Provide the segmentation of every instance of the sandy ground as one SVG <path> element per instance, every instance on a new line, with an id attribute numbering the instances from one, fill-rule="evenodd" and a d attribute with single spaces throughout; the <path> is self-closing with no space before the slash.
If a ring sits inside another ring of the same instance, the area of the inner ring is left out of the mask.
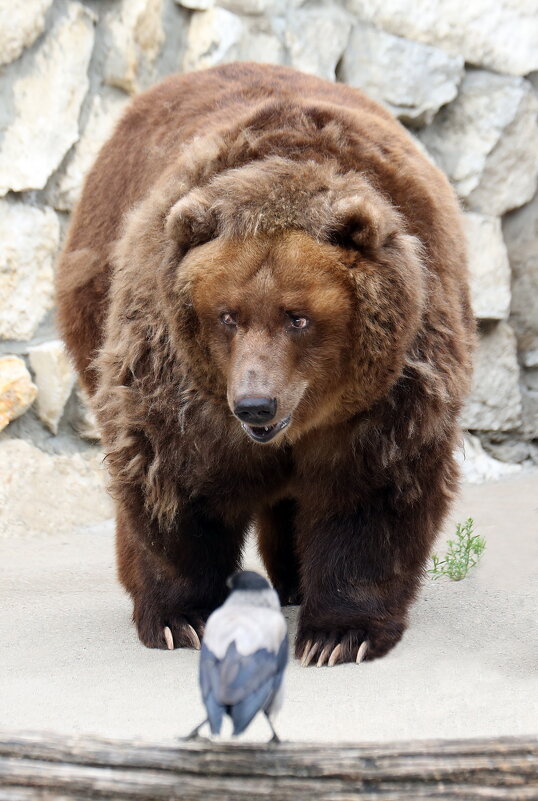
<path id="1" fill-rule="evenodd" d="M 286 701 L 276 727 L 285 739 L 355 741 L 440 737 L 447 738 L 537 733 L 538 729 L 538 649 L 536 617 L 538 594 L 538 470 L 492 483 L 464 487 L 443 536 L 452 536 L 455 522 L 473 515 L 477 531 L 487 539 L 487 549 L 477 570 L 461 583 L 428 579 L 412 612 L 410 627 L 400 645 L 382 660 L 366 664 L 303 669 L 293 660 L 287 672 Z M 204 716 L 197 684 L 197 651 L 162 652 L 142 648 L 130 622 L 130 602 L 115 580 L 112 523 L 92 529 L 54 536 L 0 540 L 0 728 L 7 730 L 46 730 L 163 740 L 187 733 Z M 249 730 L 248 739 L 266 738 L 265 722 L 261 719 Z M 256 566 L 256 554 L 251 547 L 246 554 L 246 566 Z M 296 608 L 287 613 L 292 635 L 295 628 Z"/>

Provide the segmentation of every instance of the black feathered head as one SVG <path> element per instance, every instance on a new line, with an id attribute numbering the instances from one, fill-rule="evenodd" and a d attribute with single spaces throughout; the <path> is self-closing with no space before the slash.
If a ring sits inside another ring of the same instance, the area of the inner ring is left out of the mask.
<path id="1" fill-rule="evenodd" d="M 231 591 L 239 590 L 246 591 L 259 591 L 269 589 L 271 589 L 271 585 L 265 578 L 255 571 L 238 571 L 229 577 L 226 582 Z"/>

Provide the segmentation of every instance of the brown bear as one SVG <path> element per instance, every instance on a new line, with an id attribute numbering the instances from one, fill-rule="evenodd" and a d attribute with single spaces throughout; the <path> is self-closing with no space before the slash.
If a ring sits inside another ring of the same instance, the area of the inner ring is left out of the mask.
<path id="1" fill-rule="evenodd" d="M 117 510 L 118 575 L 134 600 L 133 619 L 146 647 L 198 647 L 207 616 L 226 596 L 226 578 L 239 567 L 246 531 L 254 522 L 265 567 L 283 603 L 301 603 L 295 651 L 304 664 L 332 664 L 384 656 L 400 639 L 432 544 L 458 483 L 453 452 L 458 440 L 458 416 L 469 381 L 474 328 L 469 300 L 464 239 L 457 202 L 447 181 L 388 112 L 356 90 L 277 66 L 240 63 L 172 77 L 134 99 L 88 175 L 57 271 L 57 298 L 60 329 L 99 419 Z"/>

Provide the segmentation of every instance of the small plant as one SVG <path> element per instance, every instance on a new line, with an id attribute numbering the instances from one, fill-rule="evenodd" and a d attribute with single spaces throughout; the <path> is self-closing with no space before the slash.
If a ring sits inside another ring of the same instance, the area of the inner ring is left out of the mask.
<path id="1" fill-rule="evenodd" d="M 458 581 L 466 577 L 470 569 L 476 565 L 485 549 L 486 544 L 483 538 L 473 533 L 474 520 L 470 517 L 462 524 L 456 524 L 456 540 L 448 540 L 448 550 L 443 561 L 436 555 L 432 555 L 433 569 L 428 571 L 436 579 L 442 576 L 447 576 L 454 581 Z"/>

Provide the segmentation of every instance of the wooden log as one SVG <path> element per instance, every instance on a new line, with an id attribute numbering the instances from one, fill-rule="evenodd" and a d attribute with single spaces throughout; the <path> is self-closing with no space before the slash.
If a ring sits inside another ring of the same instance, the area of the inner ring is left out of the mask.
<path id="1" fill-rule="evenodd" d="M 143 801 L 166 799 L 185 801 L 253 801 L 258 798 L 279 801 L 405 801 L 428 799 L 471 801 L 477 800 L 538 801 L 538 737 L 449 741 L 423 741 L 407 743 L 343 744 L 285 743 L 275 745 L 212 742 L 204 741 L 153 744 L 84 737 L 66 737 L 50 734 L 0 734 L 0 801 L 82 801 L 139 799 Z"/>

